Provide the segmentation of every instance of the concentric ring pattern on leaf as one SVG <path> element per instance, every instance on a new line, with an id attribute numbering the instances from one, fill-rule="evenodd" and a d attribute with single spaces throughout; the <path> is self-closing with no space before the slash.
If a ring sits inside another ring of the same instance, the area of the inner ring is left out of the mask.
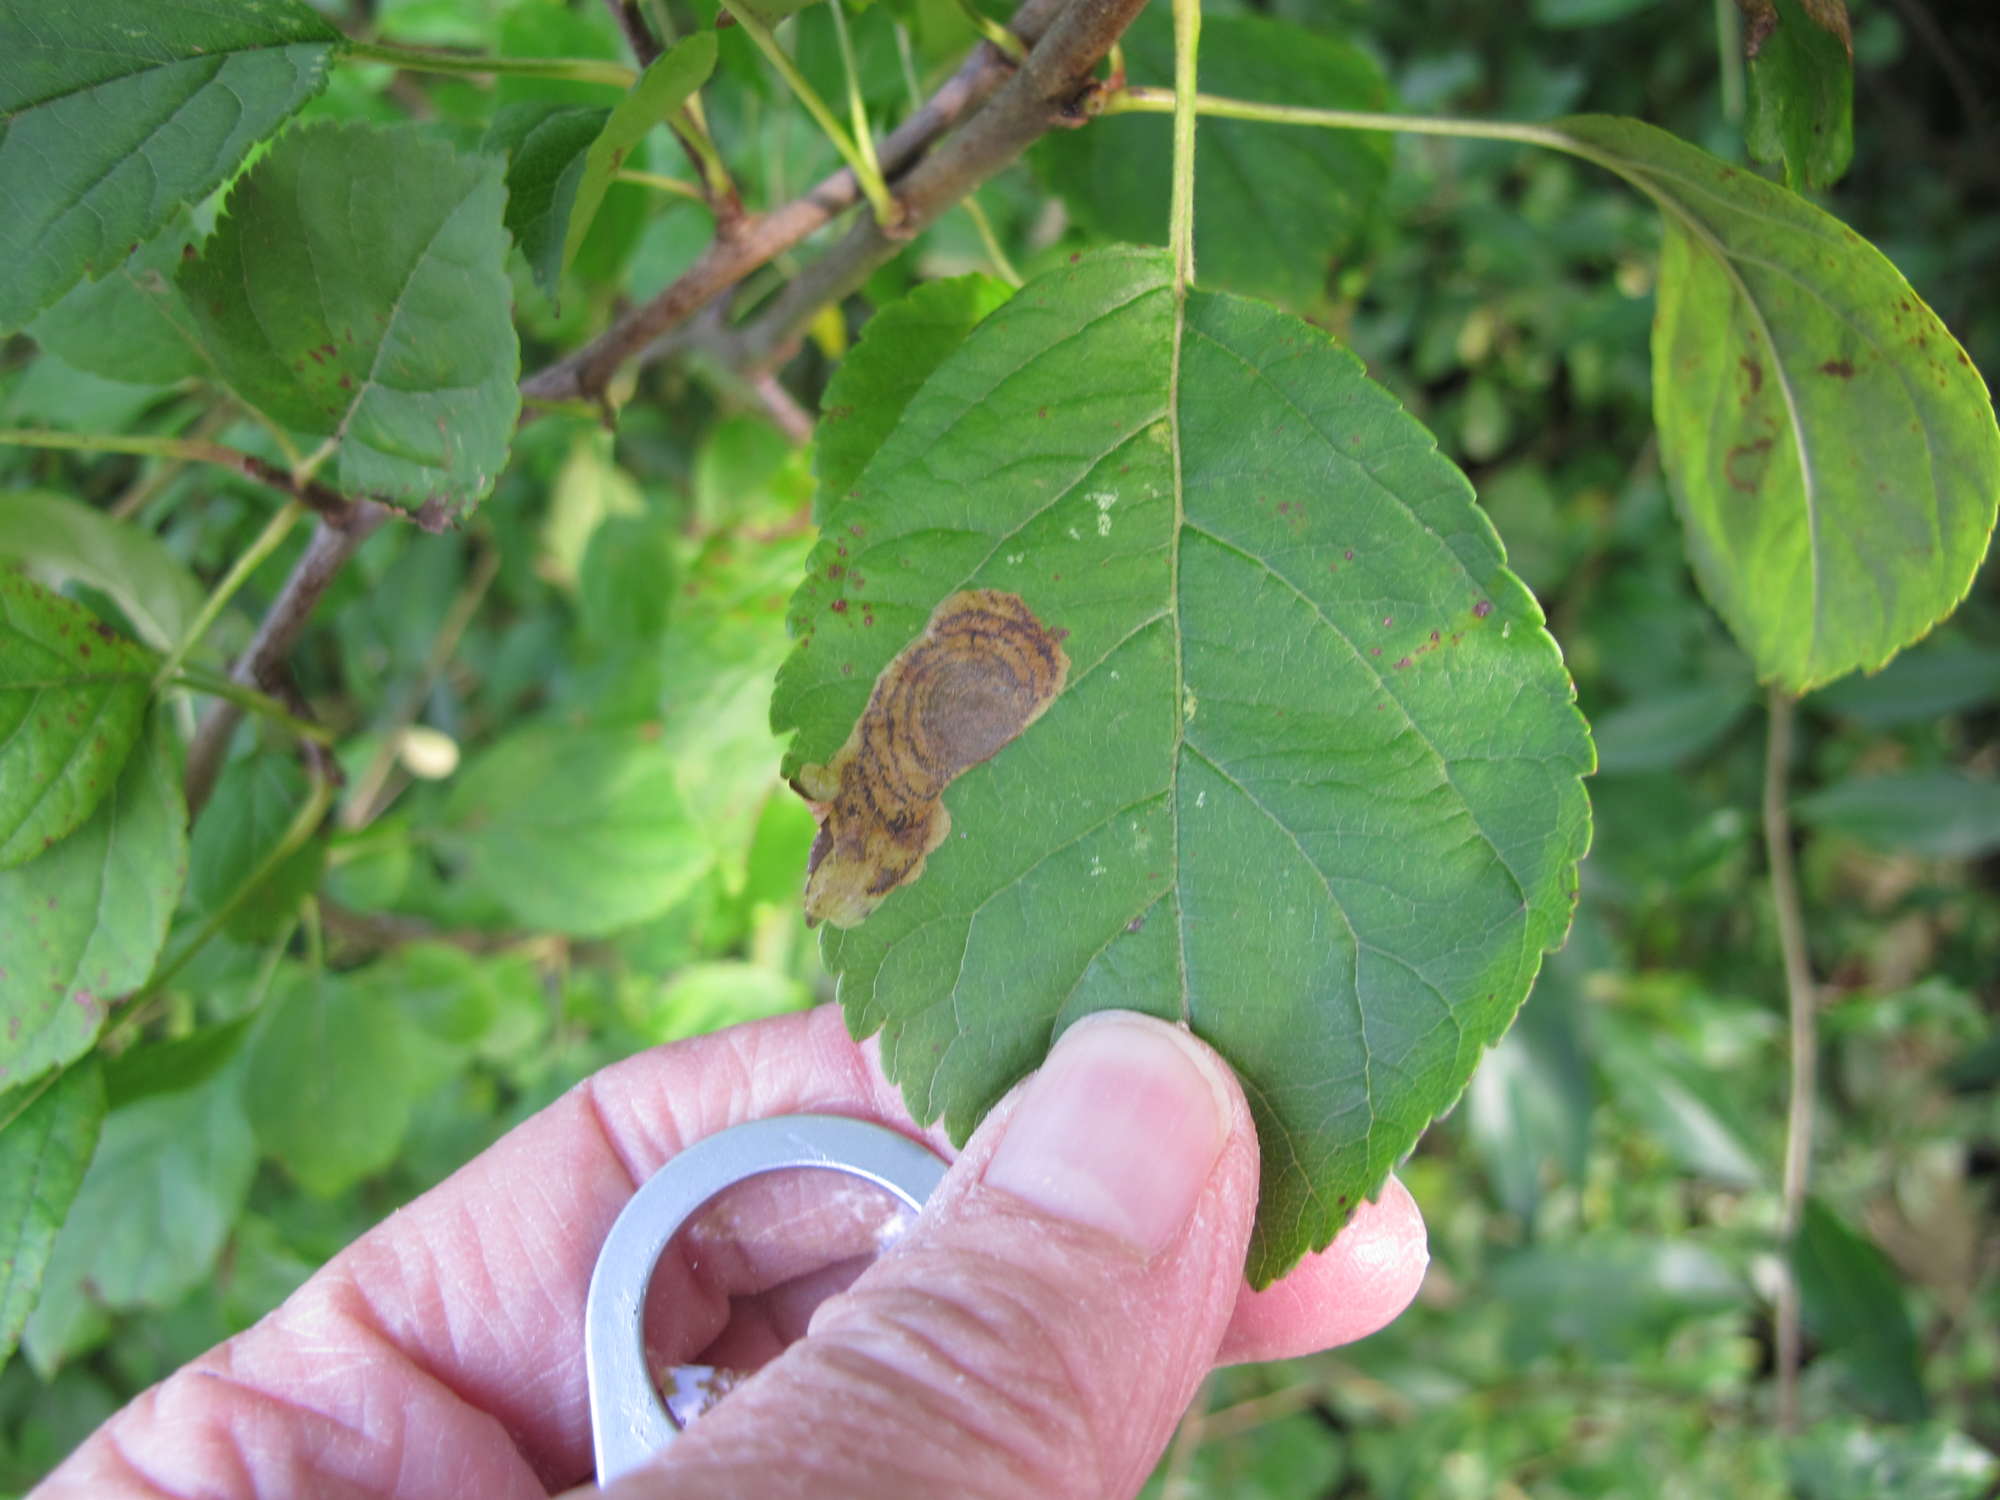
<path id="1" fill-rule="evenodd" d="M 1567 919 L 1589 819 L 1581 783 L 1592 753 L 1557 651 L 1460 474 L 1356 360 L 1304 323 L 1249 300 L 1194 292 L 1179 323 L 1164 255 L 1117 249 L 1037 279 L 989 317 L 917 394 L 848 497 L 832 507 L 790 620 L 801 642 L 778 679 L 773 725 L 794 732 L 788 775 L 839 750 L 884 665 L 920 631 L 938 600 L 966 588 L 1010 591 L 1066 641 L 1069 683 L 1038 724 L 946 791 L 953 830 L 921 875 L 852 931 L 827 930 L 822 947 L 855 1032 L 884 1031 L 884 1061 L 920 1118 L 943 1116 L 959 1138 L 1079 1015 L 1116 1006 L 1187 1020 L 1244 1078 L 1264 1146 L 1263 1195 L 1249 1269 L 1265 1282 L 1330 1237 L 1463 1087 L 1481 1051 L 1503 1031 Z"/>

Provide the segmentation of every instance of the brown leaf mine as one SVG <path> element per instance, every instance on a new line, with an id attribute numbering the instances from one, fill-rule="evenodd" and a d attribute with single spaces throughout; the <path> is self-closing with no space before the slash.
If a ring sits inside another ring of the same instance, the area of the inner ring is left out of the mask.
<path id="1" fill-rule="evenodd" d="M 918 878 L 928 856 L 949 834 L 950 818 L 940 796 L 956 776 L 994 756 L 1038 719 L 1064 687 L 1069 665 L 1057 632 L 1043 626 L 1017 595 L 994 590 L 969 590 L 947 597 L 932 614 L 923 632 L 892 660 L 877 679 L 866 707 L 846 742 L 827 765 L 804 765 L 793 786 L 813 804 L 821 826 L 809 859 L 804 908 L 808 923 L 824 920 L 844 929 L 861 923 L 891 891 Z"/>

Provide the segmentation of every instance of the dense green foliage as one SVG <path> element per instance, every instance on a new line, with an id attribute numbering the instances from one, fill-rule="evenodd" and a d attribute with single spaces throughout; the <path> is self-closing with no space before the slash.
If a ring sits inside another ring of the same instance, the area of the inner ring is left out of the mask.
<path id="1" fill-rule="evenodd" d="M 1967 77 L 2000 76 L 2000 43 L 1951 9 L 1861 4 L 1820 0 L 1758 0 L 1718 19 L 1640 0 L 1539 0 L 1530 7 L 1209 0 L 1201 88 L 1250 103 L 1500 121 L 1479 140 L 1204 117 L 1194 177 L 1195 288 L 1183 297 L 1163 242 L 1174 166 L 1165 116 L 1100 95 L 843 295 L 834 287 L 759 355 L 758 324 L 840 244 L 838 225 L 728 278 L 729 315 L 660 325 L 669 343 L 566 400 L 521 402 L 521 377 L 572 354 L 838 168 L 843 155 L 744 34 L 697 0 L 642 5 L 683 39 L 641 70 L 606 6 L 543 0 L 195 5 L 0 0 L 0 592 L 0 1350 L 0 1491 L 24 1486 L 136 1389 L 268 1310 L 333 1250 L 593 1069 L 641 1047 L 836 997 L 922 1114 L 964 1133 L 1076 1014 L 1115 1004 L 1184 1017 L 1250 1081 L 1267 1161 L 1253 1276 L 1277 1275 L 1399 1164 L 1433 1228 L 1426 1295 L 1388 1332 L 1332 1356 L 1220 1374 L 1156 1483 L 1171 1495 L 1983 1495 L 2000 1472 L 1998 1215 L 2000 602 L 1981 566 L 2000 496 L 2000 441 L 1981 371 L 2000 370 L 1994 127 Z M 784 779 L 841 748 L 881 672 L 947 594 L 1007 588 L 1064 633 L 1068 686 L 1020 740 L 951 785 L 951 837 L 860 926 L 808 933 L 798 904 L 815 817 Z M 851 133 L 850 92 L 882 138 L 961 63 L 978 35 L 950 0 L 756 6 Z M 1786 987 L 1758 803 L 1770 788 L 1761 683 L 1798 695 L 1788 783 L 1823 1053 L 1811 1192 L 1785 1224 Z M 1778 1431 L 1775 1292 L 1789 1265 L 1805 1328 L 1801 1434 Z M 1173 28 L 1155 3 L 1119 54 L 1134 85 L 1172 83 Z M 310 606 L 252 686 L 226 680 L 305 587 Z M 518 60 L 512 72 L 386 54 L 381 42 Z"/>

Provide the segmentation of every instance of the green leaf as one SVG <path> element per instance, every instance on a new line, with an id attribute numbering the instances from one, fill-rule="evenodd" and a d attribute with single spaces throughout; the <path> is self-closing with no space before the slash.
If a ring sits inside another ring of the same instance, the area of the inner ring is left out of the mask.
<path id="1" fill-rule="evenodd" d="M 147 652 L 115 632 L 79 604 L 42 587 L 18 571 L 0 569 L 0 870 L 40 855 L 84 822 L 108 793 L 139 734 L 148 701 L 153 664 Z"/>
<path id="2" fill-rule="evenodd" d="M 106 1106 L 102 1073 L 94 1059 L 57 1076 L 22 1112 L 7 1120 L 9 1100 L 0 1095 L 0 1214 L 0 1366 L 10 1358 L 39 1293 L 50 1254 L 96 1148 Z"/>
<path id="3" fill-rule="evenodd" d="M 1686 1320 L 1742 1306 L 1749 1300 L 1743 1276 L 1715 1251 L 1691 1238 L 1661 1239 L 1605 1235 L 1528 1249 L 1505 1258 L 1485 1279 L 1486 1293 L 1506 1309 L 1510 1323 L 1504 1335 L 1505 1359 L 1516 1367 L 1560 1352 L 1575 1358 L 1581 1351 L 1609 1363 L 1661 1342 Z"/>
<path id="4" fill-rule="evenodd" d="M 1851 779 L 1799 799 L 1794 807 L 1798 818 L 1816 827 L 1842 833 L 1877 848 L 1954 858 L 1976 858 L 2000 847 L 2000 782 L 1976 779 L 1954 770 L 1936 769 Z"/>
<path id="5" fill-rule="evenodd" d="M 1533 1228 L 1549 1180 L 1580 1182 L 1586 1170 L 1594 1096 L 1588 1057 L 1580 1039 L 1586 1020 L 1579 983 L 1564 971 L 1563 957 L 1575 952 L 1574 941 L 1547 966 L 1512 1027 L 1481 1062 L 1466 1091 L 1462 1120 L 1468 1137 L 1502 1206 Z"/>
<path id="6" fill-rule="evenodd" d="M 18 558 L 51 587 L 75 579 L 112 597 L 144 641 L 164 653 L 184 638 L 206 595 L 186 565 L 149 532 L 59 494 L 35 491 L 0 491 L 0 556 Z"/>
<path id="7" fill-rule="evenodd" d="M 36 0 L 0 10 L 0 265 L 0 333 L 17 329 L 83 277 L 104 275 L 164 226 L 175 210 L 219 186 L 254 147 L 324 87 L 329 57 L 341 36 L 300 0 L 268 0 L 256 5 L 161 6 L 154 0 Z"/>
<path id="8" fill-rule="evenodd" d="M 1658 0 L 1534 0 L 1531 13 L 1538 24 L 1557 29 L 1591 27 L 1613 23 L 1655 4 Z"/>
<path id="9" fill-rule="evenodd" d="M 1923 1384 L 1921 1353 L 1896 1271 L 1881 1252 L 1817 1198 L 1808 1198 L 1792 1257 L 1804 1326 L 1821 1344 L 1820 1360 L 1836 1366 L 1855 1398 L 1872 1413 L 1894 1422 L 1922 1421 L 1928 1406 Z"/>
<path id="10" fill-rule="evenodd" d="M 1593 719 L 1592 730 L 1602 775 L 1645 773 L 1667 769 L 1697 758 L 1722 740 L 1742 717 L 1755 699 L 1750 684 L 1739 677 L 1711 678 L 1648 696 Z"/>
<path id="11" fill-rule="evenodd" d="M 687 965 L 664 984 L 645 985 L 627 999 L 626 1020 L 651 1043 L 662 1043 L 704 1034 L 732 1025 L 807 1008 L 814 1002 L 810 989 L 795 977 L 751 962 L 724 960 Z"/>
<path id="12" fill-rule="evenodd" d="M 368 984 L 301 968 L 282 971 L 246 1056 L 244 1102 L 260 1148 L 278 1161 L 311 1193 L 329 1197 L 391 1164 L 404 1140 L 417 1088 L 424 1083 L 426 1040 L 389 993 Z"/>
<path id="13" fill-rule="evenodd" d="M 1627 178 L 1661 207 L 1666 227 L 1653 345 L 1654 401 L 1664 466 L 1686 529 L 1697 578 L 1762 677 L 1799 693 L 1858 668 L 1873 669 L 1926 632 L 1964 597 L 1987 546 L 2000 496 L 2000 432 L 1984 385 L 1962 348 L 1890 263 L 1858 234 L 1786 190 L 1637 121 L 1595 116 L 1559 121 L 1551 140 Z"/>
<path id="14" fill-rule="evenodd" d="M 534 959 L 523 952 L 479 956 L 443 943 L 404 943 L 355 978 L 373 987 L 432 1042 L 448 1052 L 467 1051 L 495 1061 L 517 1056 L 540 1040 L 551 1017 Z"/>
<path id="15" fill-rule="evenodd" d="M 83 1054 L 94 1040 L 112 1001 L 147 979 L 181 891 L 186 862 L 185 812 L 171 740 L 157 717 L 134 749 L 111 790 L 84 825 L 30 863 L 0 872 L 0 1085 L 19 1083 Z"/>
<path id="16" fill-rule="evenodd" d="M 254 1018 L 247 1015 L 219 1025 L 208 1025 L 186 1037 L 131 1046 L 105 1065 L 105 1090 L 110 1107 L 117 1110 L 146 1097 L 185 1090 L 207 1082 L 237 1055 L 247 1037 Z"/>
<path id="17" fill-rule="evenodd" d="M 39 343 L 71 365 L 104 378 L 138 384 L 164 385 L 208 373 L 190 319 L 173 282 L 186 252 L 200 239 L 191 216 L 181 209 L 161 233 L 134 251 L 118 268 L 97 281 L 80 283 L 32 322 L 27 330 Z"/>
<path id="18" fill-rule="evenodd" d="M 1387 135 L 1278 126 L 1218 118 L 1203 120 L 1198 134 L 1195 182 L 1199 274 L 1203 283 L 1308 308 L 1323 300 L 1330 271 L 1365 226 L 1386 183 L 1394 144 Z M 1377 111 L 1389 108 L 1388 83 L 1374 58 L 1348 43 L 1258 16 L 1216 16 L 1203 22 L 1200 46 L 1200 85 L 1204 92 L 1271 103 Z M 1100 117 L 1083 130 L 1051 132 L 1033 156 L 1077 220 L 1107 239 L 1164 243 L 1170 197 L 1170 123 L 1164 116 L 1131 114 Z M 1133 81 L 1172 86 L 1172 26 L 1162 6 L 1144 11 L 1122 40 Z"/>
<path id="19" fill-rule="evenodd" d="M 99 1145 L 53 1250 L 41 1300 L 28 1322 L 23 1342 L 31 1362 L 45 1378 L 66 1359 L 93 1341 L 102 1311 L 169 1308 L 208 1277 L 246 1198 L 255 1166 L 255 1147 L 240 1101 L 239 1075 L 229 1070 L 196 1088 L 151 1096 L 108 1115 Z"/>
<path id="20" fill-rule="evenodd" d="M 657 730 L 602 731 L 529 725 L 488 748 L 460 775 L 446 810 L 455 846 L 466 862 L 462 878 L 471 889 L 499 901 L 527 927 L 585 936 L 601 935 L 659 915 L 690 889 L 710 863 L 711 854 L 689 821 L 676 786 L 674 761 L 660 746 Z"/>
<path id="21" fill-rule="evenodd" d="M 825 390 L 814 436 L 815 470 L 819 483 L 813 512 L 818 519 L 855 484 L 867 462 L 880 447 L 919 388 L 985 317 L 1012 297 L 1013 288 L 998 279 L 978 273 L 924 283 L 907 296 L 876 311 L 866 324 L 859 341 L 841 362 Z"/>
<path id="22" fill-rule="evenodd" d="M 1840 179 L 1852 158 L 1853 41 L 1845 0 L 1738 0 L 1745 14 L 1745 48 L 1749 61 L 1744 131 L 1747 148 L 1754 160 L 1783 164 L 1787 185 L 1796 190 L 1823 188 Z"/>
<path id="23" fill-rule="evenodd" d="M 227 216 L 178 281 L 218 367 L 238 395 L 309 441 L 336 443 L 332 469 L 338 488 L 405 505 L 425 501 L 459 511 L 487 493 L 505 460 L 518 410 L 518 354 L 505 269 L 502 164 L 492 157 L 463 156 L 420 129 L 313 124 L 284 137 L 230 193 Z"/>
<path id="24" fill-rule="evenodd" d="M 1788 1456 L 1789 1477 L 1802 1500 L 1986 1500 L 2000 1471 L 2000 1460 L 1974 1439 L 1943 1424 L 1925 1424 L 1914 1428 L 1874 1427 L 1851 1418 L 1830 1416 L 1817 1418 L 1807 1431 L 1792 1439 Z"/>
<path id="25" fill-rule="evenodd" d="M 587 149 L 562 244 L 561 268 L 572 264 L 618 170 L 647 134 L 677 109 L 707 80 L 715 65 L 717 48 L 714 34 L 704 31 L 687 37 L 653 62 L 628 94 L 613 108 L 600 133 Z"/>
<path id="26" fill-rule="evenodd" d="M 504 106 L 497 112 L 483 140 L 483 148 L 507 156 L 505 224 L 525 256 L 536 281 L 551 298 L 556 297 L 567 254 L 567 231 L 590 144 L 599 137 L 610 112 L 601 108 L 544 101 L 525 101 Z"/>
<path id="27" fill-rule="evenodd" d="M 1764 1182 L 1763 1152 L 1740 1107 L 1740 1092 L 1672 1036 L 1609 1012 L 1595 1017 L 1596 1059 L 1621 1113 L 1688 1173 L 1739 1188 L 1753 1188 Z"/>
<path id="28" fill-rule="evenodd" d="M 1938 719 L 2000 696 L 2000 648 L 1933 639 L 1897 656 L 1879 675 L 1850 677 L 1815 694 L 1811 704 L 1846 716 L 1874 728 Z"/>
<path id="29" fill-rule="evenodd" d="M 1300 321 L 1236 298 L 1196 292 L 1179 327 L 1164 255 L 1115 250 L 1060 268 L 1023 289 L 939 367 L 828 523 L 792 607 L 800 644 L 778 678 L 773 726 L 796 731 L 785 769 L 829 761 L 850 735 L 878 675 L 947 595 L 974 587 L 1016 592 L 1046 628 L 1067 632 L 1068 686 L 1020 741 L 950 784 L 951 837 L 858 928 L 826 931 L 822 948 L 857 1036 L 884 1029 L 884 1062 L 920 1120 L 942 1116 L 960 1139 L 1073 1019 L 1112 1006 L 1185 1019 L 1245 1078 L 1265 1154 L 1250 1273 L 1264 1283 L 1329 1238 L 1462 1089 L 1479 1055 L 1505 1028 L 1567 918 L 1589 819 L 1581 784 L 1592 754 L 1556 650 L 1460 475 L 1355 358 Z"/>
<path id="30" fill-rule="evenodd" d="M 641 515 L 608 514 L 591 532 L 579 568 L 577 593 L 585 635 L 606 646 L 646 645 L 657 640 L 666 629 L 672 610 L 679 570 L 679 527 L 664 515 L 650 511 Z"/>
<path id="31" fill-rule="evenodd" d="M 273 752 L 257 752 L 228 764 L 193 831 L 190 852 L 189 895 L 203 914 L 230 908 L 224 929 L 239 941 L 254 942 L 274 939 L 297 913 L 301 901 L 317 887 L 325 866 L 326 844 L 311 837 L 267 869 L 312 794 L 305 774 L 294 757 Z"/>

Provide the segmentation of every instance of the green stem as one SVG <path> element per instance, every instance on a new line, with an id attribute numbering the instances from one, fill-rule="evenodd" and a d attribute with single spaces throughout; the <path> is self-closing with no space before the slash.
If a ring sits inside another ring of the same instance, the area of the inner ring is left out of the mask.
<path id="1" fill-rule="evenodd" d="M 854 174 L 879 223 L 892 224 L 899 215 L 879 168 L 871 168 L 870 162 L 772 34 L 757 18 L 749 13 L 741 0 L 721 0 L 721 4 L 776 70 Z"/>
<path id="2" fill-rule="evenodd" d="M 707 195 L 703 188 L 695 184 L 661 174 L 631 169 L 621 169 L 615 175 L 617 180 L 692 199 L 699 202 L 706 201 Z"/>
<path id="3" fill-rule="evenodd" d="M 1200 0 L 1173 0 L 1176 90 L 1167 98 L 1173 118 L 1172 178 L 1169 235 L 1177 300 L 1183 300 L 1194 277 L 1194 211 L 1195 121 L 1202 97 L 1196 91 L 1197 59 L 1200 25 Z"/>
<path id="4" fill-rule="evenodd" d="M 968 192 L 961 204 L 968 215 L 997 274 L 1015 288 L 1021 287 L 1025 281 L 1002 247 L 988 216 L 974 193 Z"/>
<path id="5" fill-rule="evenodd" d="M 838 49 L 841 55 L 851 130 L 858 151 L 867 164 L 869 172 L 875 179 L 885 181 L 866 113 L 855 56 L 845 14 L 843 0 L 827 0 L 834 26 Z"/>
<path id="6" fill-rule="evenodd" d="M 236 908 L 315 832 L 331 803 L 333 790 L 329 778 L 315 774 L 311 792 L 276 845 L 251 870 L 219 908 L 210 914 L 176 955 L 153 974 L 146 984 L 124 1003 L 127 1014 L 135 1013 L 143 1003 L 159 993 L 223 927 Z"/>
<path id="7" fill-rule="evenodd" d="M 349 40 L 340 50 L 340 55 L 354 59 L 386 63 L 405 70 L 443 74 L 513 76 L 604 84 L 628 90 L 638 81 L 635 70 L 614 61 L 597 59 L 533 58 L 470 56 L 406 47 L 389 43 Z"/>
<path id="8" fill-rule="evenodd" d="M 1519 142 L 1543 146 L 1602 163 L 1602 158 L 1559 130 L 1540 125 L 1267 104 L 1196 92 L 1194 111 L 1197 115 L 1281 124 Z M 1176 113 L 1176 91 L 1132 85 L 1107 98 L 1099 113 Z"/>
<path id="9" fill-rule="evenodd" d="M 193 692 L 226 699 L 286 729 L 300 738 L 327 745 L 334 743 L 334 734 L 326 727 L 294 715 L 278 700 L 223 675 L 193 666 L 185 666 L 169 685 Z"/>
<path id="10" fill-rule="evenodd" d="M 1740 15 L 1737 0 L 1713 0 L 1723 113 L 1726 120 L 1733 125 L 1740 125 L 1744 117 L 1746 105 L 1746 86 Z"/>
<path id="11" fill-rule="evenodd" d="M 978 33 L 1004 55 L 1017 64 L 1026 60 L 1027 48 L 1018 36 L 980 10 L 974 0 L 958 0 L 958 7 Z"/>
<path id="12" fill-rule="evenodd" d="M 173 458 L 197 462 L 217 462 L 236 468 L 233 451 L 214 443 L 196 439 L 149 435 L 73 433 L 32 429 L 0 429 L 0 443 L 41 448 Z"/>
<path id="13" fill-rule="evenodd" d="M 155 693 L 176 675 L 188 655 L 200 642 L 228 602 L 261 563 L 273 553 L 307 509 L 301 500 L 294 499 L 281 506 L 208 597 L 183 635 L 166 656 L 153 678 L 152 689 Z"/>
<path id="14" fill-rule="evenodd" d="M 1793 740 L 1795 701 L 1779 687 L 1769 690 L 1767 742 L 1762 812 L 1767 861 L 1786 985 L 1789 1026 L 1789 1090 L 1780 1202 L 1781 1268 L 1775 1318 L 1776 1421 L 1781 1434 L 1796 1434 L 1799 1423 L 1798 1382 L 1801 1354 L 1799 1294 L 1793 1260 L 1808 1188 L 1817 1086 L 1817 997 L 1811 970 L 1803 910 L 1791 844 L 1788 779 Z"/>
<path id="15" fill-rule="evenodd" d="M 693 95 L 670 118 L 670 127 L 685 151 L 696 164 L 707 190 L 707 197 L 719 220 L 731 211 L 740 216 L 741 204 L 733 178 L 712 142 L 699 95 Z"/>

